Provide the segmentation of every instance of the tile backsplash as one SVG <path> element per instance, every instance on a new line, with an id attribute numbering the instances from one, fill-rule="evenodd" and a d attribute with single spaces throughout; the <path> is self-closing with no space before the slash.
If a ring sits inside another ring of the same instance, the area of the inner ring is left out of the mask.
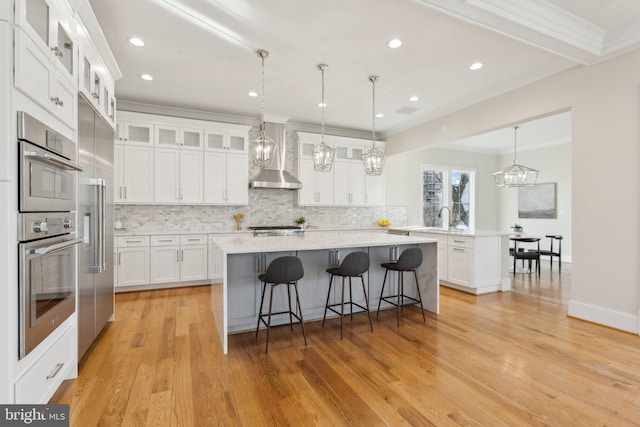
<path id="1" fill-rule="evenodd" d="M 375 227 L 380 219 L 388 218 L 392 225 L 406 225 L 407 216 L 405 207 L 319 207 L 297 206 L 296 191 L 276 189 L 249 189 L 249 206 L 161 205 L 115 205 L 115 221 L 120 221 L 128 231 L 139 231 L 165 229 L 172 231 L 232 231 L 236 229 L 234 214 L 244 213 L 243 228 L 258 225 L 294 225 L 294 219 L 304 216 L 307 220 L 307 226 L 318 227 Z"/>

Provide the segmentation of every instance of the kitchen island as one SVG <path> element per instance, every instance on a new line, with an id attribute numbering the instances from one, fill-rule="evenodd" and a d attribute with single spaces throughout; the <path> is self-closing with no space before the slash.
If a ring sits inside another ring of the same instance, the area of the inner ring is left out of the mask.
<path id="1" fill-rule="evenodd" d="M 301 236 L 281 236 L 257 237 L 242 235 L 213 239 L 209 244 L 222 256 L 223 281 L 212 283 L 212 312 L 216 322 L 218 333 L 224 353 L 228 353 L 228 334 L 253 329 L 257 323 L 261 292 L 258 275 L 265 271 L 271 260 L 280 256 L 295 255 L 302 260 L 305 275 L 298 283 L 300 297 L 304 319 L 308 321 L 322 318 L 330 279 L 325 269 L 340 263 L 349 252 L 365 250 L 369 253 L 371 264 L 365 279 L 370 310 L 377 309 L 385 270 L 379 265 L 396 259 L 403 250 L 410 247 L 419 247 L 423 253 L 423 263 L 417 271 L 424 308 L 437 314 L 439 310 L 438 255 L 436 240 L 420 237 L 368 232 L 346 234 L 327 232 L 323 233 L 307 233 Z M 280 311 L 285 307 L 286 299 L 279 291 L 273 302 L 273 311 Z M 361 286 L 353 285 L 353 300 L 365 305 Z M 395 274 L 390 273 L 392 279 L 388 284 L 384 294 L 396 292 L 397 282 Z M 406 279 L 405 295 L 417 296 L 412 280 Z M 340 286 L 334 287 L 330 302 L 338 302 Z M 288 318 L 273 318 L 273 324 L 288 322 Z M 381 307 L 390 307 L 384 301 Z"/>

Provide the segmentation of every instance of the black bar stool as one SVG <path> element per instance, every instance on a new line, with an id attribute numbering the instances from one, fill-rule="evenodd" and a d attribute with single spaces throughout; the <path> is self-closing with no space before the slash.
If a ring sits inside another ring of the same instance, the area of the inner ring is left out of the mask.
<path id="1" fill-rule="evenodd" d="M 351 319 L 353 319 L 353 305 L 367 312 L 372 333 L 373 328 L 369 310 L 368 299 L 364 282 L 363 275 L 369 269 L 370 263 L 368 252 L 353 252 L 347 255 L 339 267 L 331 267 L 326 270 L 330 275 L 330 282 L 325 307 L 323 319 L 323 328 L 326 318 L 327 310 L 330 310 L 339 315 L 340 315 L 340 337 L 343 338 L 343 326 L 344 308 L 345 302 L 344 297 L 345 277 L 349 277 L 349 294 L 350 300 L 346 303 L 350 305 L 350 311 Z M 353 302 L 352 289 L 352 277 L 360 277 L 362 282 L 362 286 L 364 294 L 364 299 L 366 307 Z M 341 303 L 329 304 L 329 300 L 334 276 L 338 276 L 342 277 L 342 292 Z M 332 307 L 341 306 L 341 310 L 338 311 Z"/>
<path id="2" fill-rule="evenodd" d="M 269 265 L 265 273 L 259 275 L 259 279 L 262 283 L 262 296 L 260 305 L 258 321 L 256 329 L 256 338 L 257 338 L 261 320 L 267 328 L 267 335 L 265 353 L 268 354 L 269 336 L 272 315 L 289 314 L 291 331 L 293 331 L 293 316 L 300 322 L 304 338 L 305 346 L 307 345 L 301 306 L 298 293 L 297 285 L 297 281 L 304 276 L 304 272 L 302 263 L 298 257 L 292 256 L 282 256 L 274 259 Z M 273 291 L 276 285 L 287 285 L 287 291 L 289 310 L 280 312 L 272 313 Z M 269 310 L 268 314 L 262 314 L 267 283 L 271 285 L 270 293 Z M 294 287 L 297 307 L 299 315 L 292 311 L 291 302 L 291 296 L 290 287 Z M 266 323 L 263 317 L 269 317 Z"/>
<path id="3" fill-rule="evenodd" d="M 397 325 L 399 328 L 400 320 L 400 310 L 404 305 L 404 298 L 409 299 L 412 305 L 419 302 L 422 314 L 423 321 L 426 322 L 421 296 L 417 273 L 417 268 L 422 264 L 423 260 L 422 250 L 418 248 L 410 248 L 403 251 L 396 262 L 382 263 L 381 266 L 386 269 L 381 292 L 377 313 L 378 316 L 382 300 L 397 307 Z M 390 270 L 399 272 L 399 282 L 397 295 L 392 295 L 383 297 L 387 275 Z M 413 272 L 414 274 L 418 297 L 418 299 L 408 296 L 404 294 L 404 272 Z"/>

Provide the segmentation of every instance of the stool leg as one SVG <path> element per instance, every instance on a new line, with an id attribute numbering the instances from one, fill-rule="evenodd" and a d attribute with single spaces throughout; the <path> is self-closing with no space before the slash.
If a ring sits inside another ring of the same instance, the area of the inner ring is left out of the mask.
<path id="1" fill-rule="evenodd" d="M 293 319 L 292 312 L 291 301 L 290 284 L 292 283 L 287 283 L 287 288 L 288 304 L 289 308 L 290 326 L 290 331 L 293 332 Z"/>
<path id="2" fill-rule="evenodd" d="M 265 354 L 268 354 L 269 337 L 270 333 L 271 321 L 272 306 L 273 298 L 273 291 L 276 284 L 271 284 L 270 294 L 269 311 L 268 315 L 267 332 L 266 343 Z"/>
<path id="3" fill-rule="evenodd" d="M 334 276 L 335 275 L 330 275 L 330 281 L 329 288 L 326 301 L 324 314 L 323 319 L 323 324 L 322 322 L 323 328 L 325 323 L 327 310 L 328 310 L 330 294 L 331 294 L 332 283 Z"/>
<path id="4" fill-rule="evenodd" d="M 299 316 L 303 334 L 305 346 L 307 345 L 306 333 L 305 331 L 303 318 L 301 305 L 300 303 L 298 291 L 297 286 L 297 282 L 293 282 L 294 289 L 295 291 L 296 301 L 298 309 L 298 314 Z"/>
<path id="5" fill-rule="evenodd" d="M 352 286 L 352 279 L 350 275 L 349 278 L 349 295 L 350 301 L 349 299 L 350 307 L 350 320 L 353 321 L 353 305 Z"/>
<path id="6" fill-rule="evenodd" d="M 383 281 L 382 290 L 381 290 L 379 302 L 377 310 L 377 316 L 379 315 L 379 311 L 380 309 L 381 303 L 384 293 L 384 289 L 385 287 L 388 270 L 385 270 L 385 273 Z"/>
<path id="7" fill-rule="evenodd" d="M 371 332 L 373 332 L 372 320 L 371 319 L 368 301 L 368 297 L 367 295 L 363 277 L 361 274 L 360 276 L 362 283 L 363 291 L 365 300 L 365 304 L 367 309 L 367 313 L 370 325 Z"/>
<path id="8" fill-rule="evenodd" d="M 398 276 L 398 282 L 397 293 L 398 291 L 397 300 L 397 327 L 399 327 L 400 319 L 401 300 L 402 290 L 402 283 L 403 273 L 400 271 L 397 272 Z"/>
<path id="9" fill-rule="evenodd" d="M 419 298 L 421 311 L 423 319 L 423 322 L 426 322 L 426 318 L 424 312 L 423 304 L 422 303 L 421 292 L 419 286 L 417 273 L 415 269 L 412 271 L 414 272 L 415 280 L 418 296 Z"/>
<path id="10" fill-rule="evenodd" d="M 257 339 L 260 323 L 260 322 L 262 318 L 262 312 L 264 300 L 265 293 L 266 287 L 266 282 L 263 282 L 262 293 L 261 301 L 260 306 L 258 320 L 256 330 L 256 337 Z"/>
<path id="11" fill-rule="evenodd" d="M 341 317 L 340 321 L 341 335 L 341 340 L 343 337 L 343 327 L 344 307 L 344 288 L 345 282 L 344 284 L 345 279 L 343 275 L 342 279 L 342 283 L 341 296 L 342 294 L 341 301 Z"/>

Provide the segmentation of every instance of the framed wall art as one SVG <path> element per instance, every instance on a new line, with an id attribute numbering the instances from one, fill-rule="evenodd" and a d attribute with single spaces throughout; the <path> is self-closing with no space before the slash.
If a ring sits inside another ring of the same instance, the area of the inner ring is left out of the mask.
<path id="1" fill-rule="evenodd" d="M 518 188 L 518 218 L 556 219 L 556 182 L 537 184 L 531 186 L 521 187 Z"/>

